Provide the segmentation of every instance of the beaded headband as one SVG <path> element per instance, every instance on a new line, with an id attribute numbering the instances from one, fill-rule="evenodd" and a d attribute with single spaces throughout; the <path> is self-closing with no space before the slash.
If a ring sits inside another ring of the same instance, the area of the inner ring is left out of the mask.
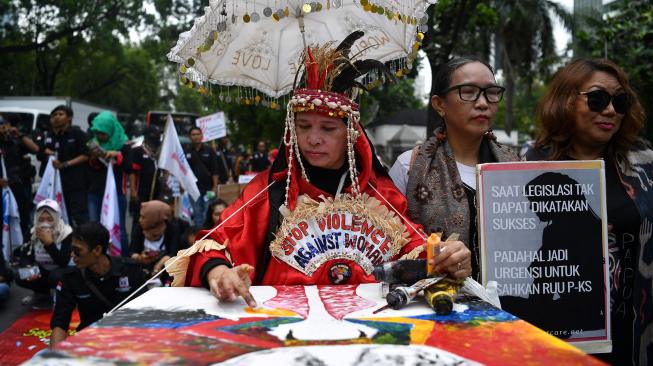
<path id="1" fill-rule="evenodd" d="M 352 62 L 349 58 L 350 48 L 356 40 L 363 36 L 363 31 L 357 31 L 348 36 L 338 47 L 333 48 L 331 43 L 307 49 L 303 56 L 304 61 L 306 87 L 295 89 L 287 107 L 284 136 L 284 144 L 288 147 L 289 155 L 285 203 L 287 207 L 293 158 L 297 159 L 304 179 L 310 182 L 305 170 L 300 156 L 295 127 L 295 113 L 312 112 L 335 118 L 346 119 L 347 131 L 347 158 L 353 195 L 358 196 L 360 192 L 354 147 L 355 143 L 360 136 L 359 125 L 360 116 L 358 104 L 354 102 L 350 96 L 356 87 L 366 89 L 356 79 L 374 70 L 387 79 L 394 81 L 394 77 L 381 62 L 370 59 Z"/>

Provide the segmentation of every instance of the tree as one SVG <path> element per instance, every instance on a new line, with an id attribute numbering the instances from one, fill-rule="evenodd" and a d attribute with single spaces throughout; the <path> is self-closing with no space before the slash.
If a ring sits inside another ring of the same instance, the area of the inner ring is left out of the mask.
<path id="1" fill-rule="evenodd" d="M 8 69 L 2 65 L 3 83 L 7 83 L 10 90 L 23 92 L 29 84 L 29 95 L 53 95 L 65 65 L 74 64 L 80 60 L 73 57 L 78 52 L 80 47 L 87 47 L 90 42 L 100 38 L 117 40 L 128 37 L 129 29 L 140 24 L 149 18 L 142 11 L 143 0 L 116 0 L 112 1 L 96 0 L 72 1 L 36 0 L 18 0 L 2 3 L 4 27 L 1 32 L 3 41 L 0 45 L 0 52 L 11 66 L 18 66 L 25 73 L 16 75 L 15 69 Z M 14 63 L 15 59 L 25 62 L 18 65 Z"/>
<path id="2" fill-rule="evenodd" d="M 653 57 L 653 8 L 648 0 L 626 0 L 609 3 L 607 15 L 604 19 L 587 20 L 588 27 L 577 31 L 575 35 L 578 42 L 578 47 L 585 51 L 594 58 L 606 57 L 617 63 L 628 73 L 630 80 L 647 112 L 647 128 L 646 135 L 649 140 L 653 140 L 653 65 L 650 61 Z"/>
<path id="3" fill-rule="evenodd" d="M 546 78 L 550 71 L 551 67 L 558 59 L 555 49 L 555 43 L 553 34 L 552 13 L 560 19 L 566 28 L 571 29 L 572 25 L 572 16 L 560 5 L 548 0 L 495 0 L 499 21 L 497 33 L 497 57 L 501 60 L 500 64 L 503 71 L 506 89 L 505 98 L 505 122 L 504 127 L 507 133 L 511 132 L 515 125 L 514 104 L 517 78 L 522 77 L 528 94 L 530 97 L 533 81 L 539 76 Z"/>
<path id="4" fill-rule="evenodd" d="M 434 73 L 451 58 L 458 55 L 474 55 L 486 60 L 489 58 L 492 34 L 491 28 L 497 21 L 496 12 L 492 9 L 490 0 L 441 0 L 429 8 L 429 20 L 427 24 L 429 30 L 425 34 L 423 49 L 426 53 L 431 69 Z M 439 117 L 429 105 L 427 109 L 428 116 L 427 129 L 427 137 L 440 122 Z M 434 96 L 436 85 L 432 85 L 430 96 Z"/>
<path id="5" fill-rule="evenodd" d="M 364 93 L 360 99 L 361 118 L 364 125 L 374 120 L 378 116 L 387 116 L 405 108 L 413 108 L 415 109 L 424 107 L 424 103 L 415 95 L 414 76 L 409 75 L 406 77 L 398 78 L 396 83 L 392 84 L 387 84 L 377 88 L 372 89 L 369 93 Z"/>

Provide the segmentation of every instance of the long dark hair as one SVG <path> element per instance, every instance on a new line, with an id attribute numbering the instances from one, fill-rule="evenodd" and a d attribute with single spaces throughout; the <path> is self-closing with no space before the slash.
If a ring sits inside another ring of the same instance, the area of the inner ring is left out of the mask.
<path id="1" fill-rule="evenodd" d="M 209 203 L 206 213 L 205 218 L 203 225 L 203 229 L 207 229 L 208 230 L 212 229 L 215 225 L 212 218 L 215 207 L 219 205 L 224 205 L 226 209 L 228 205 L 225 201 L 219 198 L 216 198 Z"/>

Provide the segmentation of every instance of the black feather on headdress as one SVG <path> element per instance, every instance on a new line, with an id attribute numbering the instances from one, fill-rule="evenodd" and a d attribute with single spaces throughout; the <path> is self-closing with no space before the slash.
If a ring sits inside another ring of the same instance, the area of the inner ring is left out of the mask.
<path id="1" fill-rule="evenodd" d="M 380 61 L 372 59 L 366 59 L 364 60 L 359 60 L 352 63 L 350 62 L 342 68 L 339 74 L 333 79 L 331 91 L 339 93 L 343 93 L 351 88 L 355 86 L 360 87 L 365 90 L 367 90 L 367 88 L 356 80 L 358 78 L 366 74 L 371 71 L 376 70 L 379 78 L 383 78 L 390 83 L 394 83 L 397 80 L 387 67 Z"/>

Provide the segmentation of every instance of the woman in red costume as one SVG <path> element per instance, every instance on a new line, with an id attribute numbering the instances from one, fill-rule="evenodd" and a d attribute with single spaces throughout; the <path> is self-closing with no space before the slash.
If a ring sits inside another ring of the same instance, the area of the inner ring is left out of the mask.
<path id="1" fill-rule="evenodd" d="M 295 89 L 288 105 L 284 141 L 272 166 L 254 178 L 236 201 L 222 213 L 223 224 L 211 231 L 209 236 L 169 261 L 168 271 L 174 276 L 174 286 L 206 286 L 220 301 L 231 301 L 242 295 L 250 307 L 257 305 L 249 291 L 249 285 L 303 285 L 360 283 L 375 282 L 372 272 L 374 266 L 393 260 L 422 256 L 425 240 L 420 227 L 404 219 L 407 206 L 405 198 L 396 188 L 376 157 L 373 148 L 359 123 L 358 106 L 350 97 L 356 79 L 373 69 L 384 70 L 383 64 L 374 60 L 348 61 L 349 48 L 363 33 L 355 32 L 334 49 L 330 44 L 307 49 L 305 67 L 306 88 Z M 465 278 L 471 274 L 470 253 L 462 242 L 447 242 L 447 246 L 435 260 L 436 269 L 455 278 Z M 204 238 L 207 232 L 203 231 L 197 237 Z"/>

